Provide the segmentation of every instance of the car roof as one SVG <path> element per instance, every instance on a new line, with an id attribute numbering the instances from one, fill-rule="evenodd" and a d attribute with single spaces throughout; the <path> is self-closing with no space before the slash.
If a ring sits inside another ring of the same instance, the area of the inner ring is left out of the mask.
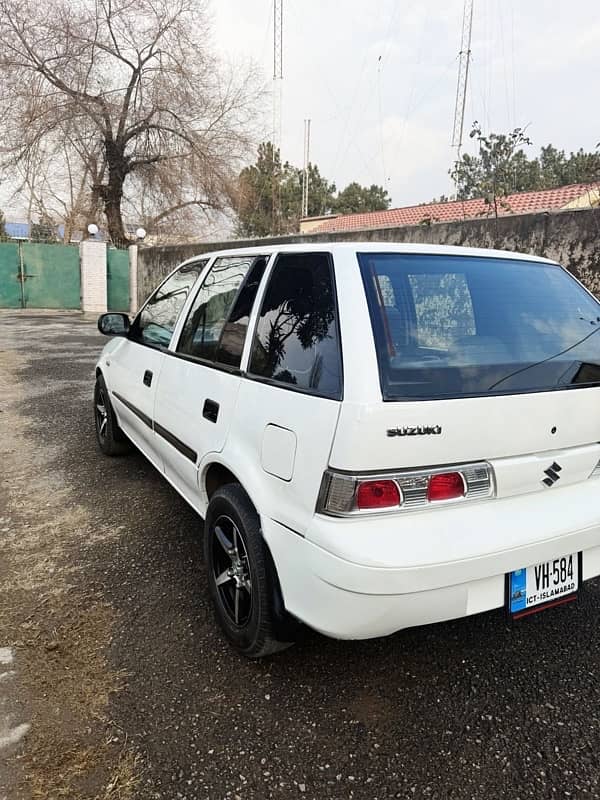
<path id="1" fill-rule="evenodd" d="M 339 242 L 329 242 L 325 241 L 291 244 L 273 244 L 257 245 L 235 248 L 235 247 L 206 252 L 199 249 L 198 254 L 183 263 L 187 263 L 202 257 L 208 257 L 238 255 L 269 255 L 273 253 L 294 253 L 327 252 L 334 254 L 351 251 L 357 253 L 385 253 L 463 256 L 510 259 L 540 263 L 557 264 L 555 261 L 535 255 L 510 251 L 456 246 L 414 243 L 392 243 L 351 241 Z"/>

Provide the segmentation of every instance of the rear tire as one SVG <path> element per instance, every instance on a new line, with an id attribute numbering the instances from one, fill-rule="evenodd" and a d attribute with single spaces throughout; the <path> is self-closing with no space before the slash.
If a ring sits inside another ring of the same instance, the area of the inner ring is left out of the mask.
<path id="1" fill-rule="evenodd" d="M 228 640 L 238 652 L 249 658 L 261 658 L 290 647 L 292 643 L 277 640 L 274 596 L 280 590 L 260 528 L 260 520 L 246 493 L 239 484 L 228 484 L 218 489 L 212 497 L 207 511 L 204 529 L 204 551 L 209 590 L 218 623 Z"/>
<path id="2" fill-rule="evenodd" d="M 111 404 L 107 387 L 102 375 L 100 373 L 97 377 L 94 392 L 94 414 L 96 438 L 100 449 L 106 456 L 121 456 L 131 451 L 131 444 L 119 427 Z"/>

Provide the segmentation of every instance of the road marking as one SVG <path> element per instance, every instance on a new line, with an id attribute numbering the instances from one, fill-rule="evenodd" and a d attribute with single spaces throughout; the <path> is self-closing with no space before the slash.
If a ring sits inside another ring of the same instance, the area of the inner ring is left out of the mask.
<path id="1" fill-rule="evenodd" d="M 7 665 L 11 664 L 14 660 L 14 652 L 12 648 L 8 647 L 0 647 L 0 664 Z"/>

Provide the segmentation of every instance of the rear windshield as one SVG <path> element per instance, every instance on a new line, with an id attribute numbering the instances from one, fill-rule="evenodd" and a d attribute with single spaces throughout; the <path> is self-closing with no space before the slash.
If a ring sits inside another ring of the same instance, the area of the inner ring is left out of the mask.
<path id="1" fill-rule="evenodd" d="M 561 267 L 542 263 L 488 257 L 385 254 L 358 254 L 374 332 L 384 400 L 425 399 L 543 391 L 600 384 L 600 336 L 594 336 L 600 328 L 600 305 Z"/>

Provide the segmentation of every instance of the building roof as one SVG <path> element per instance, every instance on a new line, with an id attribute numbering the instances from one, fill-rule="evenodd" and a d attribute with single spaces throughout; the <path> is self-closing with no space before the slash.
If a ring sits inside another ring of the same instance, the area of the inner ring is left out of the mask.
<path id="1" fill-rule="evenodd" d="M 10 239 L 19 240 L 27 240 L 30 238 L 29 225 L 25 222 L 5 222 L 5 228 L 6 234 Z M 128 237 L 134 240 L 136 239 L 136 232 L 140 224 L 124 223 L 125 232 Z M 110 243 L 110 239 L 107 231 L 101 229 L 93 236 L 87 238 L 97 241 Z M 77 244 L 84 239 L 84 230 L 75 230 L 71 232 L 70 243 Z M 65 233 L 65 224 L 60 224 L 53 229 L 58 239 L 63 241 Z"/>
<path id="2" fill-rule="evenodd" d="M 15 239 L 29 239 L 29 226 L 27 223 L 11 222 L 6 222 L 4 227 L 8 237 Z"/>
<path id="3" fill-rule="evenodd" d="M 333 216 L 311 229 L 311 233 L 344 231 L 386 227 L 411 226 L 437 222 L 450 222 L 494 215 L 494 209 L 482 198 L 470 200 L 423 204 L 373 212 Z M 575 184 L 546 190 L 516 193 L 502 198 L 498 203 L 498 215 L 520 214 L 556 210 L 570 206 L 590 206 L 598 204 L 598 186 L 594 184 Z M 585 195 L 589 195 L 589 201 L 585 203 L 574 203 Z"/>

